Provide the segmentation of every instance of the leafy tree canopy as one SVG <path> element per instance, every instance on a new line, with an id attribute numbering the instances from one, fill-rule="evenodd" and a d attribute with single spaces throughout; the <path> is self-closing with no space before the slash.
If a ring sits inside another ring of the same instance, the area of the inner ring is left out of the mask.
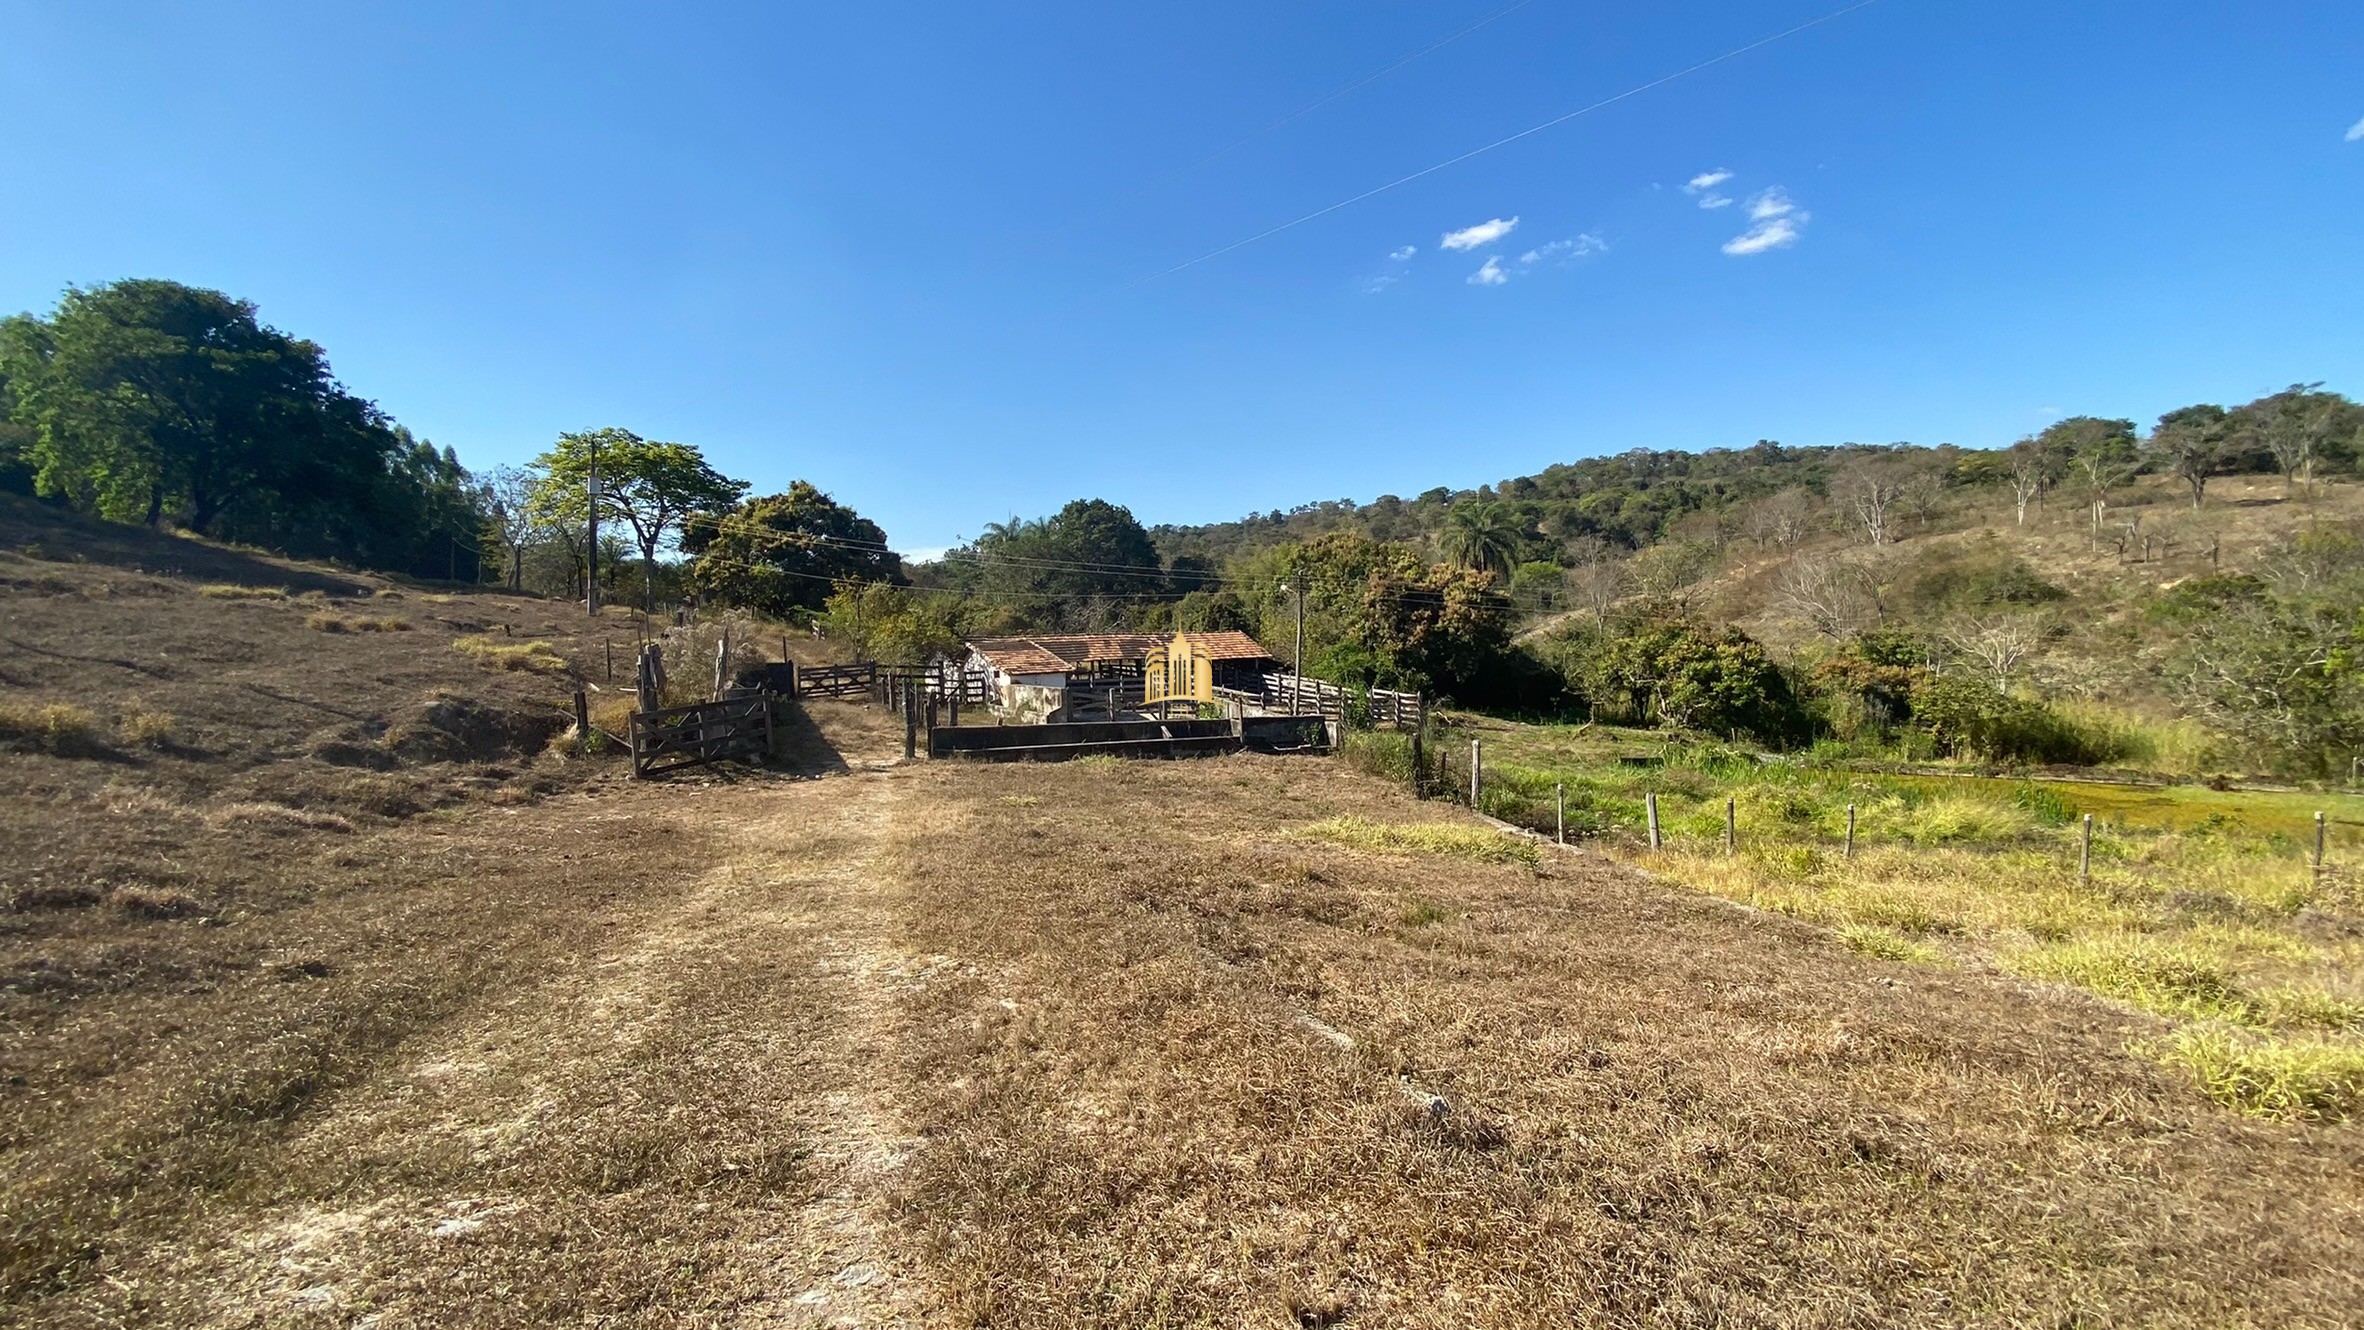
<path id="1" fill-rule="evenodd" d="M 837 583 L 901 584 L 906 581 L 899 557 L 885 548 L 886 535 L 878 526 L 804 481 L 795 481 L 786 493 L 749 499 L 727 512 L 697 514 L 688 519 L 680 544 L 693 559 L 690 581 L 703 593 L 725 603 L 776 615 L 822 608 Z"/>

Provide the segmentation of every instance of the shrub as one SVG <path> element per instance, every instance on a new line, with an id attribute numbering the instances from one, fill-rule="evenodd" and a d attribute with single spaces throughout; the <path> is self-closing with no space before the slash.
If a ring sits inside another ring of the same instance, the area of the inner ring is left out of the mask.
<path id="1" fill-rule="evenodd" d="M 305 619 L 305 627 L 312 630 L 330 633 L 344 633 L 351 630 L 355 621 L 331 612 L 313 613 Z"/>
<path id="2" fill-rule="evenodd" d="M 199 587 L 199 594 L 205 597 L 224 600 L 285 600 L 289 593 L 284 587 L 256 587 L 233 584 L 210 584 Z"/>
<path id="3" fill-rule="evenodd" d="M 1941 753 L 2010 762 L 2092 764 L 2111 760 L 2121 752 L 2108 733 L 2079 725 L 2045 704 L 2006 695 L 1985 680 L 1965 673 L 1923 677 L 1911 689 L 1914 724 L 1929 736 Z"/>

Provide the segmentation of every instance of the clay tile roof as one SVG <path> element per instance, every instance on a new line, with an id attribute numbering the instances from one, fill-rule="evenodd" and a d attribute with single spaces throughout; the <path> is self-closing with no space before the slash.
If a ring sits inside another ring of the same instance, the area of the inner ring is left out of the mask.
<path id="1" fill-rule="evenodd" d="M 1072 668 L 1072 662 L 1033 640 L 1024 638 L 980 640 L 971 644 L 972 649 L 986 658 L 994 668 L 1009 674 L 1050 674 L 1063 673 Z"/>
<path id="2" fill-rule="evenodd" d="M 1184 634 L 1195 654 L 1203 659 L 1218 660 L 1257 660 L 1274 658 L 1264 648 L 1245 632 L 1231 630 L 1218 632 L 1199 632 Z"/>

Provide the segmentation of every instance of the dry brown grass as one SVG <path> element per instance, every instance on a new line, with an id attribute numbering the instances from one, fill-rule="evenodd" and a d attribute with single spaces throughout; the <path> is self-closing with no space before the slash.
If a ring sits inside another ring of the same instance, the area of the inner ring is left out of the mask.
<path id="1" fill-rule="evenodd" d="M 334 633 L 407 632 L 413 627 L 408 621 L 397 617 L 381 617 L 350 615 L 324 611 L 311 614 L 304 621 L 305 627 L 314 631 Z"/>
<path id="2" fill-rule="evenodd" d="M 0 1149 L 0 1323 L 34 1325 L 866 1324 L 1420 1326 L 2343 1325 L 2364 1302 L 2364 1127 L 2252 1122 L 2217 1109 L 2179 1073 L 2125 1051 L 2153 1019 L 1973 965 L 1900 965 L 1815 927 L 1651 882 L 1589 856 L 1495 863 L 1296 836 L 1331 819 L 1456 837 L 1476 824 L 1316 758 L 1045 766 L 899 765 L 900 727 L 880 709 L 820 704 L 793 743 L 802 779 L 725 771 L 635 787 L 599 763 L 540 766 L 437 748 L 406 716 L 461 745 L 552 699 L 546 678 L 478 671 L 442 643 L 493 616 L 465 596 L 414 637 L 310 634 L 295 615 L 227 615 L 185 592 L 127 611 L 72 595 L 12 599 L 13 635 L 57 654 L 10 659 L 50 696 L 100 670 L 180 716 L 187 747 L 113 763 L 20 752 L 0 764 Z M 2300 1075 L 2196 1049 L 2226 1076 Z"/>

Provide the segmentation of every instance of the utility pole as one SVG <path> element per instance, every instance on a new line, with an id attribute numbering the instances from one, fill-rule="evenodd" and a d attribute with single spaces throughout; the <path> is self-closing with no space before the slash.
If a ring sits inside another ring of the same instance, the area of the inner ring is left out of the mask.
<path id="1" fill-rule="evenodd" d="M 1295 677 L 1292 683 L 1290 714 L 1295 715 L 1300 710 L 1297 699 L 1303 683 L 1303 666 L 1304 630 L 1303 617 L 1304 595 L 1302 588 L 1283 583 L 1282 589 L 1293 593 L 1295 613 L 1295 651 L 1292 661 L 1292 672 Z"/>
<path id="2" fill-rule="evenodd" d="M 586 560 L 586 607 L 589 614 L 595 617 L 599 609 L 597 571 L 599 528 L 598 520 L 600 495 L 597 467 L 597 443 L 595 435 L 590 442 L 589 472 L 587 482 L 588 514 Z"/>

